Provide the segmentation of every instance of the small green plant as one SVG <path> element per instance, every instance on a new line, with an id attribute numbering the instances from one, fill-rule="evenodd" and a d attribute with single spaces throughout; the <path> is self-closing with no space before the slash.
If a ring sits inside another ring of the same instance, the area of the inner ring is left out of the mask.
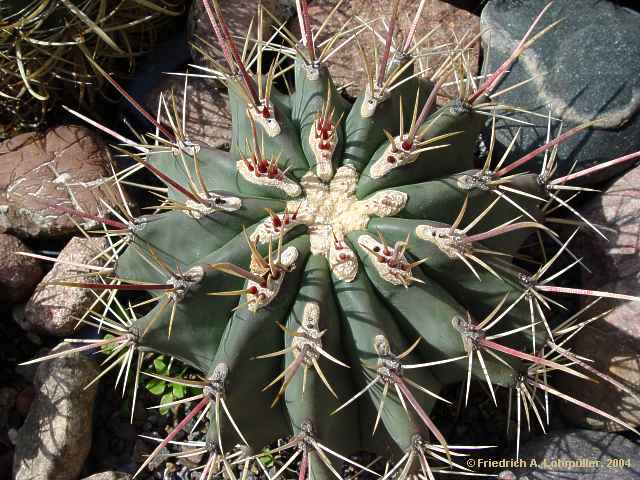
<path id="1" fill-rule="evenodd" d="M 153 359 L 152 366 L 152 372 L 155 378 L 152 378 L 145 383 L 145 388 L 154 395 L 161 397 L 159 410 L 160 414 L 164 415 L 168 413 L 170 409 L 170 405 L 185 398 L 188 392 L 188 387 L 178 383 L 167 381 L 163 377 L 171 378 L 171 370 L 173 363 L 173 357 L 167 363 L 164 355 L 158 355 Z M 184 366 L 175 377 L 178 380 L 182 380 L 187 370 Z"/>
<path id="2" fill-rule="evenodd" d="M 99 270 L 93 282 L 57 282 L 62 285 L 93 289 L 104 304 L 119 304 L 120 292 L 146 292 L 147 297 L 116 318 L 100 316 L 100 326 L 113 335 L 69 351 L 115 345 L 107 369 L 120 369 L 116 385 L 132 377 L 137 387 L 144 351 L 177 358 L 202 374 L 197 381 L 169 377 L 164 360 L 154 363 L 154 378 L 199 390 L 199 394 L 176 401 L 194 404 L 184 418 L 144 462 L 140 471 L 193 419 L 209 416 L 208 442 L 193 445 L 194 452 L 209 453 L 201 478 L 209 479 L 221 467 L 233 478 L 235 467 L 245 475 L 253 462 L 263 469 L 270 456 L 287 450 L 291 456 L 270 479 L 275 480 L 298 459 L 298 479 L 341 477 L 335 462 L 347 462 L 360 471 L 374 472 L 346 456 L 360 448 L 390 459 L 393 465 L 383 477 L 432 479 L 437 472 L 470 472 L 457 457 L 481 446 L 450 446 L 430 414 L 436 402 L 452 402 L 441 394 L 446 385 L 464 384 L 466 405 L 472 380 L 481 380 L 497 407 L 496 389 L 506 388 L 515 404 L 517 453 L 523 419 L 546 429 L 550 396 L 598 413 L 636 432 L 633 426 L 555 388 L 550 382 L 556 372 L 606 381 L 628 390 L 568 350 L 564 340 L 588 323 L 579 312 L 554 323 L 560 293 L 638 301 L 637 297 L 565 287 L 555 282 L 567 269 L 556 270 L 557 259 L 571 250 L 553 229 L 551 213 L 562 207 L 574 212 L 566 196 L 582 189 L 568 183 L 603 168 L 639 157 L 639 152 L 563 177 L 554 176 L 557 145 L 585 126 L 561 134 L 517 160 L 495 156 L 493 135 L 486 160 L 477 166 L 476 142 L 485 122 L 513 109 L 498 102 L 500 80 L 527 45 L 553 25 L 534 33 L 550 3 L 536 19 L 509 60 L 479 83 L 469 71 L 465 45 L 456 45 L 433 75 L 425 77 L 415 63 L 424 56 L 412 28 L 402 40 L 395 37 L 399 2 L 393 0 L 380 45 L 368 56 L 359 39 L 374 25 L 347 25 L 325 42 L 316 41 L 326 22 L 314 30 L 305 0 L 297 2 L 303 39 L 299 41 L 281 24 L 273 36 L 259 28 L 267 9 L 258 9 L 258 38 L 247 37 L 243 52 L 237 48 L 216 1 L 203 0 L 226 65 L 214 61 L 205 71 L 228 86 L 233 125 L 230 153 L 191 142 L 172 98 L 160 100 L 164 122 L 143 111 L 157 132 L 133 141 L 91 122 L 119 140 L 118 149 L 137 162 L 112 178 L 120 207 L 102 218 L 55 205 L 50 208 L 98 223 L 112 241 L 105 254 L 112 271 Z M 364 92 L 352 103 L 340 95 L 324 62 L 340 47 L 358 50 L 369 77 Z M 148 187 L 161 200 L 154 213 L 134 218 L 122 192 L 134 172 L 143 169 L 157 177 L 166 188 Z M 514 261 L 525 239 L 533 233 L 550 239 L 560 247 L 531 272 Z M 456 72 L 458 96 L 437 101 L 446 72 Z M 531 159 L 544 155 L 542 172 L 524 171 Z M 262 448 L 285 436 L 289 440 L 266 455 Z M 164 395 L 182 393 L 157 382 L 152 385 Z M 573 224 L 603 233 L 581 218 Z M 95 314 L 89 311 L 83 321 L 97 326 Z M 416 22 L 426 2 L 420 1 Z"/>
<path id="3" fill-rule="evenodd" d="M 268 469 L 272 468 L 275 464 L 275 460 L 276 460 L 274 455 L 270 450 L 266 449 L 263 454 L 258 457 L 262 465 L 267 469 Z"/>

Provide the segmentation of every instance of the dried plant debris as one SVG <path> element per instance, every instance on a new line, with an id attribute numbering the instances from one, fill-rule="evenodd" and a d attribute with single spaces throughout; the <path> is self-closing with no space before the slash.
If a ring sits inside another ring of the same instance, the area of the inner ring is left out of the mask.
<path id="1" fill-rule="evenodd" d="M 30 0 L 26 1 L 8 0 L 0 4 L 0 70 L 3 76 L 3 82 L 0 88 L 0 139 L 39 127 L 46 113 L 63 100 L 90 106 L 99 93 L 106 80 L 97 73 L 96 64 L 110 71 L 115 70 L 125 74 L 133 65 L 137 58 L 155 44 L 161 30 L 168 28 L 168 19 L 181 14 L 184 8 L 184 0 L 161 0 L 152 2 L 136 0 L 88 0 L 81 2 L 66 0 Z"/>

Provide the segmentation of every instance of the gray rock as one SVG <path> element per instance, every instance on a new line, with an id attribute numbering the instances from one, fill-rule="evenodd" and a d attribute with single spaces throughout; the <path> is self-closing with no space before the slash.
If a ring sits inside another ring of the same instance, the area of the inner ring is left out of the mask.
<path id="1" fill-rule="evenodd" d="M 19 431 L 15 447 L 13 473 L 14 480 L 74 480 L 78 478 L 91 447 L 93 406 L 96 393 L 95 385 L 85 390 L 87 383 L 98 374 L 97 366 L 92 360 L 80 354 L 73 354 L 46 362 L 40 365 L 35 378 L 36 396 L 25 422 Z"/>
<path id="2" fill-rule="evenodd" d="M 72 264 L 91 264 L 99 267 L 103 265 L 103 259 L 95 257 L 108 246 L 107 238 L 95 238 L 73 237 L 59 254 L 58 259 L 67 263 L 56 263 L 43 280 L 27 303 L 24 312 L 23 328 L 32 329 L 56 336 L 66 336 L 73 332 L 78 320 L 97 299 L 90 289 L 46 284 L 49 282 L 66 280 L 75 282 L 92 281 L 90 277 L 78 276 L 80 269 Z"/>
<path id="3" fill-rule="evenodd" d="M 8 234 L 0 234 L 0 302 L 16 303 L 25 301 L 30 296 L 38 282 L 42 279 L 43 272 L 38 260 L 29 257 L 18 255 L 17 252 L 26 252 L 31 253 L 30 249 L 21 241 L 17 238 Z"/>
<path id="4" fill-rule="evenodd" d="M 19 135 L 0 144 L 0 232 L 9 232 L 21 237 L 58 237 L 70 235 L 78 230 L 76 225 L 68 215 L 50 208 L 50 204 L 83 211 L 95 215 L 105 210 L 99 202 L 99 198 L 112 198 L 112 191 L 107 191 L 106 184 L 111 183 L 109 166 L 111 158 L 108 148 L 97 135 L 87 128 L 75 126 L 60 126 L 41 133 L 32 132 Z M 78 218 L 77 222 L 86 228 L 95 226 L 94 220 L 85 221 Z"/>
<path id="5" fill-rule="evenodd" d="M 580 282 L 582 288 L 640 296 L 640 181 L 640 167 L 635 167 L 606 187 L 603 192 L 581 208 L 581 213 L 593 223 L 604 226 L 608 241 L 595 234 L 586 232 L 574 241 L 571 247 L 578 257 L 588 258 L 591 272 L 580 270 Z M 603 318 L 591 323 L 573 338 L 571 346 L 574 353 L 594 360 L 593 366 L 640 394 L 640 325 L 637 320 L 640 315 L 640 303 L 636 302 L 604 299 L 587 311 L 583 320 L 608 311 Z M 560 380 L 564 392 L 596 406 L 606 406 L 606 411 L 633 425 L 640 425 L 640 401 L 637 397 L 624 392 L 606 382 L 588 383 L 564 374 Z M 579 426 L 617 431 L 624 427 L 585 410 L 567 405 L 563 409 L 566 417 Z M 592 299 L 583 299 L 582 306 L 588 305 Z"/>
<path id="6" fill-rule="evenodd" d="M 600 0 L 582 0 L 578 9 L 574 0 L 557 0 L 544 16 L 536 31 L 562 18 L 561 23 L 536 41 L 512 67 L 496 90 L 511 86 L 537 75 L 542 75 L 531 82 L 498 98 L 503 103 L 513 105 L 546 115 L 550 110 L 552 116 L 563 120 L 563 131 L 598 117 L 598 126 L 580 133 L 561 145 L 558 152 L 559 174 L 566 173 L 576 161 L 581 169 L 640 149 L 640 118 L 637 114 L 640 109 L 640 13 Z M 484 9 L 481 18 L 485 56 L 483 72 L 492 72 L 509 56 L 536 16 L 548 2 L 544 0 L 491 0 Z M 519 144 L 510 158 L 514 160 L 521 154 L 545 142 L 547 119 L 528 116 L 526 120 L 535 123 L 534 127 L 523 127 Z M 511 122 L 510 127 L 501 122 L 496 138 L 506 146 L 519 126 Z M 584 183 L 593 183 L 609 178 L 631 165 L 621 165 L 588 177 Z M 540 168 L 541 158 L 527 168 Z M 560 122 L 551 122 L 556 133 Z"/>
<path id="7" fill-rule="evenodd" d="M 572 431 L 555 432 L 528 442 L 521 447 L 520 458 L 530 466 L 526 468 L 514 469 L 518 480 L 579 480 L 615 480 L 620 479 L 631 480 L 640 478 L 640 467 L 636 461 L 640 456 L 640 447 L 624 437 L 614 433 L 585 430 L 574 430 Z M 622 461 L 628 461 L 628 465 L 618 464 Z M 534 460 L 537 467 L 533 466 Z"/>
<path id="8" fill-rule="evenodd" d="M 104 472 L 95 474 L 85 478 L 82 480 L 131 480 L 132 476 L 126 473 L 114 471 Z"/>

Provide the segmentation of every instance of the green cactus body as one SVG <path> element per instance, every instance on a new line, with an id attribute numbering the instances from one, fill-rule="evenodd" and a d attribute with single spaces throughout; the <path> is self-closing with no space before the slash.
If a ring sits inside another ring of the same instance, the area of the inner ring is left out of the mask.
<path id="1" fill-rule="evenodd" d="M 465 343 L 451 321 L 468 313 L 481 320 L 505 294 L 517 297 L 525 288 L 506 272 L 500 279 L 480 267 L 479 278 L 451 252 L 460 247 L 426 238 L 420 229 L 434 226 L 449 230 L 468 195 L 471 199 L 470 218 L 479 215 L 496 199 L 490 191 L 468 187 L 460 177 L 475 175 L 473 152 L 483 118 L 459 100 L 435 110 L 420 127 L 422 141 L 435 148 L 399 159 L 397 168 L 388 159 L 391 148 L 383 129 L 400 139 L 400 112 L 406 127 L 412 122 L 413 101 L 424 103 L 432 85 L 410 80 L 366 112 L 367 92 L 350 106 L 335 89 L 325 66 L 309 65 L 298 59 L 295 66 L 295 90 L 289 98 L 273 90 L 269 116 L 256 119 L 238 83 L 229 85 L 234 124 L 231 155 L 200 146 L 150 156 L 149 163 L 183 186 L 194 182 L 200 174 L 208 192 L 199 191 L 207 206 L 194 214 L 176 211 L 147 218 L 118 263 L 118 276 L 140 282 L 170 282 L 149 260 L 151 250 L 175 271 L 202 272 L 199 279 L 188 281 L 173 310 L 161 302 L 136 324 L 142 348 L 171 354 L 210 376 L 220 363 L 228 368 L 226 398 L 241 433 L 255 450 L 277 437 L 301 432 L 305 421 L 311 422 L 319 441 L 338 451 L 355 451 L 363 444 L 381 453 L 410 448 L 415 434 L 427 435 L 428 429 L 412 408 L 405 409 L 392 380 L 381 380 L 342 412 L 330 413 L 374 379 L 379 362 L 395 358 L 419 338 L 420 344 L 397 364 L 417 364 L 466 356 Z M 446 384 L 464 380 L 467 370 L 465 360 L 432 368 L 397 371 L 436 396 Z M 489 230 L 517 217 L 519 210 L 502 200 L 470 233 Z M 488 357 L 487 368 L 494 383 L 509 386 L 520 364 L 510 360 L 511 369 Z M 209 266 L 224 263 L 238 265 L 263 279 L 265 288 Z M 516 307 L 502 320 L 505 330 L 529 325 L 529 311 Z M 296 361 L 300 366 L 280 379 L 288 384 L 278 395 L 283 398 L 273 406 L 275 392 L 260 390 Z M 257 265 L 256 253 L 265 264 L 280 265 L 276 257 L 296 256 L 293 263 L 275 269 L 284 279 L 275 292 L 266 286 L 277 283 L 268 267 Z M 428 414 L 437 398 L 412 387 L 418 407 Z M 512 232 L 498 242 L 508 252 L 516 252 L 524 237 Z M 539 188 L 535 180 L 518 177 L 513 182 L 530 192 Z M 518 199 L 520 207 L 536 216 L 538 202 Z M 510 343 L 522 349 L 530 343 L 529 330 Z M 320 478 L 330 475 L 317 461 L 310 457 L 313 472 Z M 376 351 L 375 340 L 384 336 L 391 350 L 383 354 Z M 387 389 L 375 436 L 370 437 L 383 392 Z M 313 349 L 316 334 L 318 347 L 349 368 L 335 363 Z M 221 421 L 220 430 L 237 440 L 233 427 Z M 243 291 L 239 297 L 208 295 L 227 291 Z M 170 188 L 169 199 L 192 201 Z M 284 356 L 254 358 L 285 349 Z M 482 369 L 476 364 L 472 376 L 483 379 Z M 303 355 L 299 339 L 309 342 Z M 253 256 L 247 241 L 256 246 Z M 411 76 L 412 65 L 403 70 Z"/>

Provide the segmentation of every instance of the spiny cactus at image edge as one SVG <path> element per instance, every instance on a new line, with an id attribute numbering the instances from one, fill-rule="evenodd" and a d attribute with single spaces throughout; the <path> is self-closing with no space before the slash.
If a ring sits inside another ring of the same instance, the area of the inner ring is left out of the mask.
<path id="1" fill-rule="evenodd" d="M 100 340 L 67 340 L 79 346 L 34 360 L 40 361 L 74 352 L 108 348 L 104 372 L 117 372 L 117 385 L 137 387 L 146 351 L 174 357 L 202 373 L 199 381 L 156 377 L 200 389 L 201 394 L 172 403 L 190 406 L 186 416 L 143 463 L 139 473 L 194 419 L 209 418 L 207 442 L 191 442 L 192 452 L 209 453 L 200 478 L 207 479 L 222 470 L 229 478 L 245 477 L 249 468 L 259 468 L 272 480 L 297 467 L 298 479 L 342 477 L 340 464 L 349 463 L 358 471 L 378 474 L 347 457 L 362 449 L 390 460 L 384 478 L 433 478 L 438 471 L 470 473 L 461 457 L 479 445 L 449 445 L 430 415 L 436 402 L 452 402 L 440 394 L 447 385 L 463 382 L 466 406 L 472 380 L 483 382 L 497 407 L 496 389 L 508 389 L 516 422 L 516 450 L 518 455 L 523 418 L 546 429 L 550 396 L 589 409 L 637 433 L 634 427 L 596 407 L 564 394 L 550 383 L 555 371 L 625 387 L 572 353 L 564 341 L 595 318 L 562 311 L 554 293 L 638 301 L 638 297 L 563 287 L 556 280 L 569 268 L 553 269 L 560 255 L 570 255 L 570 238 L 563 242 L 546 221 L 549 213 L 561 208 L 579 215 L 574 224 L 603 235 L 567 202 L 583 187 L 567 185 L 600 169 L 640 157 L 640 151 L 560 178 L 554 176 L 557 145 L 588 125 L 550 136 L 548 142 L 517 160 L 494 156 L 494 135 L 482 168 L 475 168 L 476 145 L 482 127 L 515 110 L 498 102 L 497 87 L 510 66 L 530 43 L 554 26 L 535 31 L 550 3 L 536 18 L 510 58 L 496 72 L 477 79 L 469 70 L 469 45 L 458 42 L 438 68 L 422 69 L 423 50 L 414 30 L 426 2 L 420 1 L 412 27 L 401 41 L 397 36 L 398 0 L 393 1 L 377 48 L 366 52 L 360 39 L 383 22 L 346 24 L 326 41 L 318 41 L 327 22 L 314 26 L 305 0 L 297 1 L 302 41 L 279 23 L 268 33 L 261 26 L 269 11 L 259 6 L 257 39 L 248 35 L 241 52 L 228 30 L 217 1 L 203 0 L 224 60 L 201 70 L 227 84 L 233 124 L 229 153 L 189 141 L 174 98 L 161 97 L 158 118 L 143 112 L 156 131 L 132 141 L 75 112 L 78 116 L 117 139 L 117 150 L 136 162 L 113 176 L 113 191 L 119 205 L 96 217 L 57 204 L 45 207 L 89 221 L 109 239 L 110 247 L 102 253 L 104 267 L 88 266 L 92 281 L 59 281 L 63 285 L 93 289 L 97 300 L 81 320 L 107 334 Z M 341 47 L 359 50 L 368 80 L 363 93 L 350 104 L 334 85 L 325 62 Z M 145 168 L 167 187 L 148 187 L 161 201 L 152 214 L 133 217 L 124 194 L 133 174 Z M 533 273 L 513 263 L 524 241 L 534 232 L 559 246 Z M 288 460 L 271 476 L 259 460 L 264 448 L 281 438 L 288 439 L 271 453 L 289 451 Z M 441 92 L 444 79 L 454 71 L 458 95 L 447 99 Z M 541 172 L 524 172 L 528 162 L 544 154 Z M 144 300 L 128 305 L 121 295 L 146 291 Z"/>

